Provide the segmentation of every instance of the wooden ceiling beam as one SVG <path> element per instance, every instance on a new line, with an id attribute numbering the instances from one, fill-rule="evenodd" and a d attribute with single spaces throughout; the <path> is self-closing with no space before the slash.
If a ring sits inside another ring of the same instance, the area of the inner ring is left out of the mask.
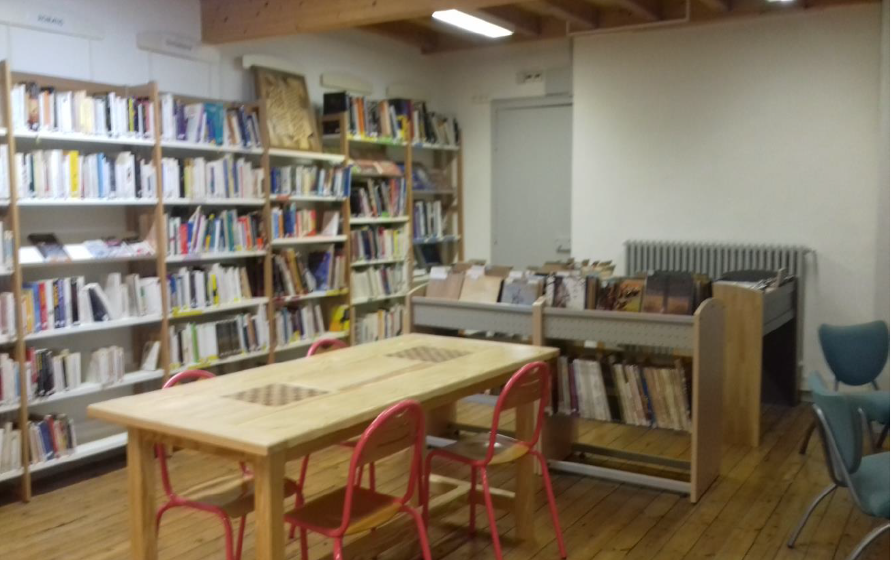
<path id="1" fill-rule="evenodd" d="M 539 17 L 512 6 L 497 6 L 472 12 L 472 14 L 492 23 L 512 30 L 515 34 L 522 35 L 529 37 L 537 37 L 541 35 L 542 31 L 542 23 Z"/>
<path id="2" fill-rule="evenodd" d="M 511 0 L 270 0 L 200 0 L 202 32 L 202 41 L 215 44 L 303 33 L 311 33 L 366 26 L 382 23 L 430 16 L 436 10 L 457 9 L 468 11 L 509 4 Z"/>
<path id="3" fill-rule="evenodd" d="M 597 27 L 597 12 L 594 6 L 583 0 L 542 0 L 533 4 L 524 4 L 523 6 L 539 13 L 553 17 L 564 21 L 583 29 L 592 29 Z"/>
<path id="4" fill-rule="evenodd" d="M 640 19 L 648 21 L 656 21 L 661 19 L 659 12 L 659 3 L 646 0 L 585 0 L 588 2 L 601 8 L 616 8 L 627 12 Z M 702 0 L 704 1 L 721 2 L 726 0 Z"/>

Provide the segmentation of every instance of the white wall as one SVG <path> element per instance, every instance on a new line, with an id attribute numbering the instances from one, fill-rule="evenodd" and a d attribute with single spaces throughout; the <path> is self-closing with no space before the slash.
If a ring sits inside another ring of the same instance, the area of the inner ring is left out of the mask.
<path id="1" fill-rule="evenodd" d="M 465 204 L 465 251 L 468 258 L 490 259 L 491 250 L 491 209 L 492 102 L 496 100 L 545 96 L 545 83 L 518 85 L 515 74 L 522 70 L 543 70 L 570 67 L 570 40 L 563 39 L 479 50 L 462 51 L 435 56 L 437 67 L 442 69 L 447 79 L 444 86 L 443 110 L 455 113 L 461 126 L 463 138 L 464 194 Z"/>
<path id="2" fill-rule="evenodd" d="M 806 369 L 825 368 L 815 335 L 818 323 L 858 323 L 876 318 L 876 297 L 881 291 L 877 270 L 879 214 L 876 207 L 885 189 L 885 231 L 888 238 L 888 178 L 879 179 L 880 111 L 881 7 L 877 4 L 793 15 L 646 33 L 629 33 L 579 38 L 574 45 L 573 255 L 622 261 L 622 242 L 630 238 L 796 244 L 809 246 L 817 251 L 817 267 L 808 280 L 805 352 Z"/>

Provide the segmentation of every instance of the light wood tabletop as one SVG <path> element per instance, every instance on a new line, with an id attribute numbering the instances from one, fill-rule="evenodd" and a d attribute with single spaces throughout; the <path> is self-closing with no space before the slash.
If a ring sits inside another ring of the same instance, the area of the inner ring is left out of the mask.
<path id="1" fill-rule="evenodd" d="M 312 357 L 257 368 L 222 377 L 89 405 L 88 415 L 128 428 L 128 460 L 133 556 L 153 559 L 157 554 L 154 524 L 154 475 L 153 444 L 160 443 L 193 449 L 251 463 L 254 470 L 258 558 L 276 558 L 283 554 L 282 483 L 285 462 L 357 435 L 384 409 L 403 399 L 416 399 L 430 412 L 464 397 L 504 383 L 515 370 L 532 361 L 556 359 L 559 351 L 554 348 L 417 334 L 408 335 L 335 351 Z M 532 509 L 532 492 L 518 491 L 515 499 L 518 510 Z M 522 484 L 532 481 L 532 464 L 523 466 Z"/>

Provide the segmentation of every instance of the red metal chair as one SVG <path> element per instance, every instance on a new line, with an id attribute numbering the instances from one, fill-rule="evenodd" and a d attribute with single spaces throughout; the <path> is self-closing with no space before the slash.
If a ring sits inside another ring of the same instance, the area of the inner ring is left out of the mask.
<path id="1" fill-rule="evenodd" d="M 424 414 L 420 404 L 413 400 L 405 400 L 392 406 L 379 415 L 358 439 L 351 458 L 346 486 L 318 497 L 287 513 L 284 520 L 300 530 L 301 557 L 308 560 L 307 529 L 334 539 L 334 559 L 343 559 L 343 537 L 374 529 L 389 521 L 401 511 L 407 513 L 415 521 L 424 558 L 431 559 L 425 524 L 420 514 L 409 505 L 418 481 L 421 497 L 425 499 L 425 491 L 421 488 L 422 458 L 426 435 Z M 399 498 L 387 495 L 362 487 L 360 471 L 363 466 L 407 449 L 412 448 L 408 483 L 405 494 Z"/>
<path id="2" fill-rule="evenodd" d="M 168 455 L 163 445 L 157 444 L 155 448 L 161 471 L 161 480 L 167 500 L 158 510 L 156 516 L 156 532 L 160 527 L 162 516 L 168 510 L 175 507 L 183 507 L 213 514 L 220 519 L 224 527 L 226 554 L 226 559 L 240 559 L 243 542 L 246 517 L 254 508 L 254 492 L 253 475 L 243 462 L 240 462 L 241 475 L 235 478 L 227 476 L 205 482 L 180 493 L 174 491 L 171 482 L 167 462 Z M 164 384 L 163 388 L 169 388 L 184 381 L 214 378 L 214 374 L 206 371 L 198 370 L 188 370 L 175 375 Z M 293 480 L 285 479 L 285 496 L 295 495 L 295 506 L 299 506 L 302 500 L 298 485 Z M 231 519 L 240 519 L 237 544 L 233 553 L 233 535 Z"/>
<path id="3" fill-rule="evenodd" d="M 495 406 L 491 430 L 487 433 L 480 433 L 457 441 L 443 448 L 432 450 L 427 457 L 425 477 L 425 491 L 430 491 L 430 479 L 433 458 L 440 457 L 471 466 L 471 478 L 470 515 L 470 533 L 475 533 L 476 492 L 477 472 L 481 474 L 483 494 L 496 558 L 502 559 L 501 547 L 493 507 L 487 471 L 488 466 L 512 463 L 528 455 L 536 456 L 541 466 L 544 483 L 560 555 L 566 560 L 567 555 L 561 530 L 546 459 L 535 447 L 539 439 L 545 415 L 545 407 L 550 401 L 551 370 L 545 362 L 535 362 L 526 365 L 513 375 L 500 394 Z M 539 401 L 533 436 L 528 440 L 522 441 L 498 434 L 501 411 L 533 403 Z M 424 521 L 429 522 L 428 498 L 424 497 Z"/>

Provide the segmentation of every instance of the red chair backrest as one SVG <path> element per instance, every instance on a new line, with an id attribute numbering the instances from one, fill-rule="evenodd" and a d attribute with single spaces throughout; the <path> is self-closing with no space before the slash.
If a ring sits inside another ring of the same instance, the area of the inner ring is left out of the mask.
<path id="1" fill-rule="evenodd" d="M 363 433 L 357 443 L 351 458 L 348 474 L 348 481 L 343 514 L 339 534 L 343 534 L 350 522 L 353 492 L 360 483 L 360 472 L 363 466 L 399 452 L 407 448 L 413 448 L 406 492 L 400 500 L 400 504 L 406 504 L 414 494 L 416 482 L 420 480 L 422 461 L 426 436 L 426 430 L 424 412 L 420 404 L 414 400 L 403 400 L 384 411 L 375 419 Z"/>
<path id="2" fill-rule="evenodd" d="M 308 352 L 306 357 L 311 357 L 318 353 L 328 352 L 334 350 L 345 348 L 349 345 L 337 339 L 321 339 L 313 343 Z"/>
<path id="3" fill-rule="evenodd" d="M 179 384 L 195 380 L 202 380 L 216 377 L 213 373 L 202 370 L 186 370 L 171 377 L 162 387 L 162 389 L 167 389 Z M 164 446 L 160 444 L 155 445 L 156 456 L 159 462 L 162 483 L 165 493 L 169 496 L 175 495 L 171 484 L 167 463 L 167 454 Z"/>
<path id="4" fill-rule="evenodd" d="M 545 409 L 551 398 L 551 371 L 548 364 L 538 361 L 526 365 L 516 372 L 509 380 L 500 394 L 495 406 L 488 448 L 484 464 L 488 464 L 493 457 L 501 414 L 503 410 L 516 408 L 539 401 L 532 438 L 518 443 L 532 450 L 538 441 L 544 421 Z"/>

